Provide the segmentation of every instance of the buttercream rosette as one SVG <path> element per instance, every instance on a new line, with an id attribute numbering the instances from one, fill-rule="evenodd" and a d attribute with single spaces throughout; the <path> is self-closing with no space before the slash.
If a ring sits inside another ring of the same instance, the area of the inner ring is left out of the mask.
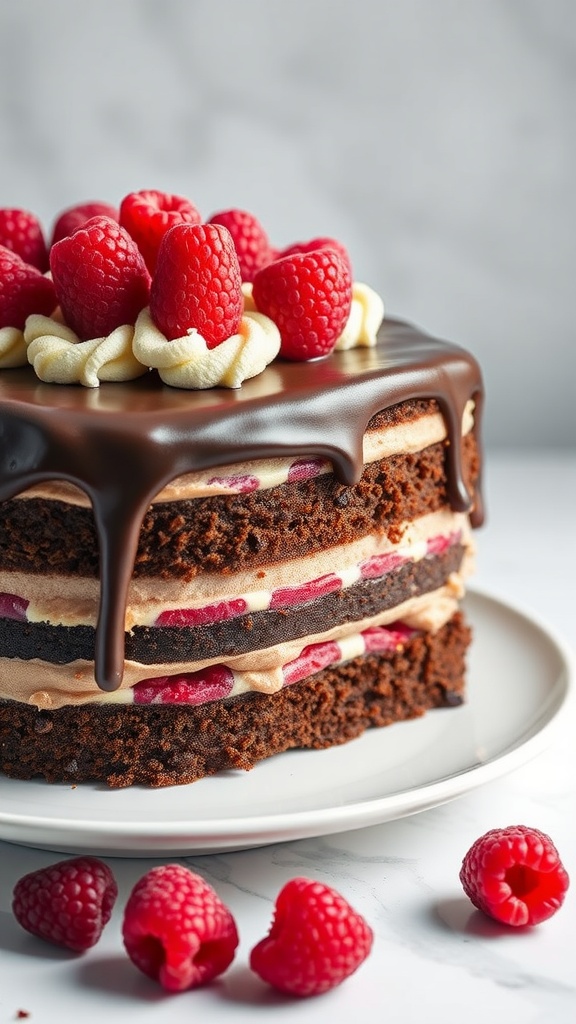
<path id="1" fill-rule="evenodd" d="M 27 351 L 23 333 L 19 328 L 8 326 L 0 328 L 0 369 L 10 369 L 26 365 L 27 361 Z"/>
<path id="2" fill-rule="evenodd" d="M 131 325 L 121 325 L 107 336 L 83 341 L 67 326 L 52 318 L 35 314 L 27 318 L 24 330 L 24 338 L 27 348 L 27 358 L 39 378 L 45 382 L 64 384 L 79 383 L 87 387 L 94 388 L 104 381 L 122 382 L 137 378 L 148 372 L 148 367 L 134 356 L 132 345 L 135 328 Z"/>
<path id="3" fill-rule="evenodd" d="M 157 370 L 163 382 L 174 387 L 201 390 L 219 386 L 238 389 L 245 380 L 260 374 L 276 357 L 280 349 L 280 333 L 273 321 L 257 311 L 245 311 L 241 318 L 238 332 L 212 348 L 208 348 L 205 338 L 194 328 L 185 335 L 169 341 L 153 322 L 149 309 L 145 308 L 138 316 L 134 332 L 133 349 L 135 357 L 141 362 Z"/>

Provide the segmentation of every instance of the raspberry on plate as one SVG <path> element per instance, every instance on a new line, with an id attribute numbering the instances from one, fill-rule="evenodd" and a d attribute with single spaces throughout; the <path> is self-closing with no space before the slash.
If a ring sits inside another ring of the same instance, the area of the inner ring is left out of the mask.
<path id="1" fill-rule="evenodd" d="M 50 263 L 55 289 L 66 324 L 83 340 L 106 336 L 121 325 L 134 324 L 139 312 L 147 305 L 149 290 L 149 275 L 140 252 L 131 237 L 116 221 L 106 217 L 95 217 L 88 221 L 85 225 L 55 244 L 50 251 Z"/>
<path id="2" fill-rule="evenodd" d="M 256 273 L 275 258 L 275 252 L 271 246 L 267 235 L 262 225 L 254 215 L 241 209 L 230 209 L 214 214 L 207 223 L 222 224 L 230 231 L 238 257 L 243 282 L 253 282 Z"/>
<path id="3" fill-rule="evenodd" d="M 498 921 L 516 927 L 538 924 L 552 916 L 561 906 L 569 884 L 569 877 L 561 862 L 558 852 L 549 836 L 536 829 L 520 825 L 490 830 L 476 840 L 464 858 L 460 872 L 460 879 L 466 894 L 477 908 Z"/>
<path id="4" fill-rule="evenodd" d="M 53 312 L 57 304 L 57 299 L 52 281 L 33 266 L 25 262 L 14 252 L 4 246 L 0 246 L 0 328 L 13 327 L 22 330 L 27 317 L 34 313 L 49 315 Z"/>
<path id="5" fill-rule="evenodd" d="M 273 922 L 269 934 L 253 948 L 250 957 L 250 966 L 262 979 L 283 992 L 298 996 L 318 995 L 338 985 L 353 973 L 367 957 L 372 947 L 373 937 L 372 930 L 361 915 L 356 912 L 340 894 L 323 883 L 305 878 L 294 878 L 285 885 L 277 897 Z"/>
<path id="6" fill-rule="evenodd" d="M 48 253 L 42 227 L 37 217 L 29 211 L 19 209 L 4 208 L 0 210 L 0 245 L 16 253 L 24 262 L 32 265 L 43 273 L 48 269 Z"/>
<path id="7" fill-rule="evenodd" d="M 75 205 L 64 210 L 57 219 L 54 225 L 50 246 L 73 233 L 79 228 L 85 225 L 87 221 L 97 216 L 105 216 L 113 220 L 118 221 L 119 214 L 116 208 L 105 202 L 95 201 Z"/>
<path id="8" fill-rule="evenodd" d="M 137 244 L 151 274 L 155 271 L 159 247 L 163 237 L 169 228 L 181 223 L 200 224 L 202 215 L 187 198 L 154 190 L 145 190 L 128 194 L 121 202 L 120 211 L 120 222 Z"/>
<path id="9" fill-rule="evenodd" d="M 117 886 L 110 868 L 97 857 L 85 856 L 62 861 L 28 874 L 21 878 L 14 887 L 12 908 L 14 915 L 23 928 L 34 935 L 54 944 L 61 945 L 77 952 L 81 952 L 95 945 L 110 918 L 117 895 Z"/>
<path id="10" fill-rule="evenodd" d="M 142 877 L 134 887 L 126 905 L 123 924 L 123 939 L 128 954 L 136 967 L 170 991 L 182 991 L 206 984 L 224 971 L 232 962 L 239 939 L 234 917 L 210 885 L 198 875 L 178 864 L 157 866 Z"/>
<path id="11" fill-rule="evenodd" d="M 352 298 L 352 285 L 349 266 L 339 253 L 329 248 L 321 248 L 307 253 L 298 253 L 280 258 L 262 269 L 255 277 L 253 285 L 253 298 L 258 310 L 271 318 L 278 326 L 281 336 L 280 355 L 291 360 L 307 360 L 327 355 L 332 351 L 346 323 L 350 311 Z"/>
<path id="12" fill-rule="evenodd" d="M 209 348 L 213 348 L 238 331 L 243 310 L 243 300 L 239 262 L 230 233 L 225 227 L 215 224 L 194 225 L 180 224 L 170 229 L 163 239 L 158 256 L 157 268 L 152 283 L 150 297 L 150 314 L 157 327 L 170 341 L 196 330 L 201 334 Z"/>

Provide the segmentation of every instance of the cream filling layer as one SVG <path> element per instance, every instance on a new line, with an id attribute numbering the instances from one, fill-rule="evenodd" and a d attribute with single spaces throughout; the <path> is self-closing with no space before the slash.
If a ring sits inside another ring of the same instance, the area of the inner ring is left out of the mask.
<path id="1" fill-rule="evenodd" d="M 175 663 L 148 665 L 126 660 L 123 681 L 119 690 L 110 693 L 101 691 L 94 680 L 92 662 L 78 661 L 65 665 L 54 665 L 43 661 L 0 658 L 0 698 L 37 706 L 39 709 L 54 710 L 68 705 L 79 706 L 92 703 L 115 702 L 131 702 L 132 696 L 125 693 L 141 681 L 156 677 L 167 677 L 196 672 L 211 665 L 221 664 L 242 676 L 243 692 L 251 691 L 276 693 L 284 684 L 283 667 L 300 656 L 305 648 L 313 644 L 340 640 L 374 627 L 399 622 L 415 630 L 436 631 L 444 625 L 456 611 L 464 590 L 464 581 L 460 573 L 454 573 L 443 587 L 431 593 L 412 598 L 376 616 L 334 627 L 327 631 L 234 657 L 206 659 L 192 663 Z"/>
<path id="2" fill-rule="evenodd" d="M 287 459 L 278 458 L 250 461 L 219 467 L 217 471 L 203 471 L 182 475 L 164 487 L 154 499 L 153 504 L 206 497 L 222 494 L 227 495 L 267 489 L 289 482 L 296 482 L 333 471 L 329 461 L 311 458 Z M 447 435 L 444 419 L 439 412 L 424 415 L 407 422 L 368 431 L 363 436 L 363 460 L 366 465 L 394 455 L 415 453 L 444 440 Z M 38 498 L 63 501 L 69 504 L 90 507 L 89 499 L 81 489 L 64 481 L 45 481 L 16 496 L 21 499 Z M 472 431 L 474 403 L 469 400 L 465 410 L 462 427 L 463 437 Z"/>
<path id="3" fill-rule="evenodd" d="M 200 573 L 190 582 L 144 578 L 131 579 L 124 625 L 127 632 L 135 626 L 171 625 L 156 620 L 170 612 L 209 608 L 233 603 L 238 615 L 282 606 L 282 592 L 294 588 L 310 588 L 310 595 L 285 595 L 285 604 L 311 600 L 330 590 L 343 589 L 365 578 L 376 578 L 407 561 L 417 561 L 434 552 L 429 550 L 431 539 L 457 536 L 467 551 L 467 573 L 474 552 L 468 516 L 445 509 L 404 524 L 402 542 L 394 544 L 384 535 L 372 534 L 348 544 L 336 546 L 316 554 L 258 569 L 229 575 Z M 96 625 L 99 602 L 99 583 L 97 579 L 28 574 L 19 572 L 0 571 L 0 593 L 11 594 L 27 603 L 26 621 L 63 626 Z M 220 613 L 189 624 L 200 625 L 232 616 L 223 609 Z M 184 621 L 171 624 L 186 625 Z"/>

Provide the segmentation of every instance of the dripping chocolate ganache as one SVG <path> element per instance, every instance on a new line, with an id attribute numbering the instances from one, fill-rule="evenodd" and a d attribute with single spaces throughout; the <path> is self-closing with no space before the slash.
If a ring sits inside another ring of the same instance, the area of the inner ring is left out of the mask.
<path id="1" fill-rule="evenodd" d="M 240 389 L 192 392 L 166 387 L 153 373 L 125 384 L 104 384 L 97 390 L 41 383 L 29 367 L 0 374 L 0 586 L 3 616 L 0 655 L 0 728 L 3 771 L 24 777 L 43 772 L 48 779 L 105 777 L 112 785 L 183 783 L 228 766 L 248 767 L 267 755 L 295 746 L 322 747 L 348 739 L 366 729 L 461 701 L 468 630 L 458 607 L 471 550 L 470 527 L 481 523 L 479 425 L 482 385 L 478 363 L 463 349 L 434 339 L 401 322 L 385 320 L 375 347 L 339 352 L 309 363 L 276 362 Z"/>

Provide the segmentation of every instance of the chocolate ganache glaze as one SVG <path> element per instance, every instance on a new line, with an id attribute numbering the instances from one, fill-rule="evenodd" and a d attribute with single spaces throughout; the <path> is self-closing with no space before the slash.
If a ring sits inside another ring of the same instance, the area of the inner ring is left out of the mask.
<path id="1" fill-rule="evenodd" d="M 374 414 L 408 399 L 435 399 L 444 418 L 448 434 L 447 465 L 449 499 L 454 511 L 470 511 L 473 526 L 481 525 L 483 514 L 480 495 L 468 494 L 463 477 L 461 450 L 461 424 L 467 401 L 475 400 L 475 431 L 478 436 L 483 391 L 480 368 L 474 358 L 462 348 L 435 339 L 400 321 L 384 320 L 375 348 L 356 348 L 307 363 L 276 362 L 237 390 L 185 391 L 164 386 L 154 371 L 132 383 L 103 383 L 99 389 L 41 383 L 30 368 L 0 372 L 0 500 L 6 500 L 42 481 L 59 479 L 74 483 L 86 493 L 93 507 L 100 551 L 100 604 L 95 647 L 95 680 L 102 690 L 116 690 L 123 678 L 125 605 L 142 521 L 150 502 L 167 483 L 185 473 L 258 458 L 307 455 L 330 459 L 339 482 L 350 485 L 358 481 L 363 469 L 362 444 L 367 425 Z"/>

